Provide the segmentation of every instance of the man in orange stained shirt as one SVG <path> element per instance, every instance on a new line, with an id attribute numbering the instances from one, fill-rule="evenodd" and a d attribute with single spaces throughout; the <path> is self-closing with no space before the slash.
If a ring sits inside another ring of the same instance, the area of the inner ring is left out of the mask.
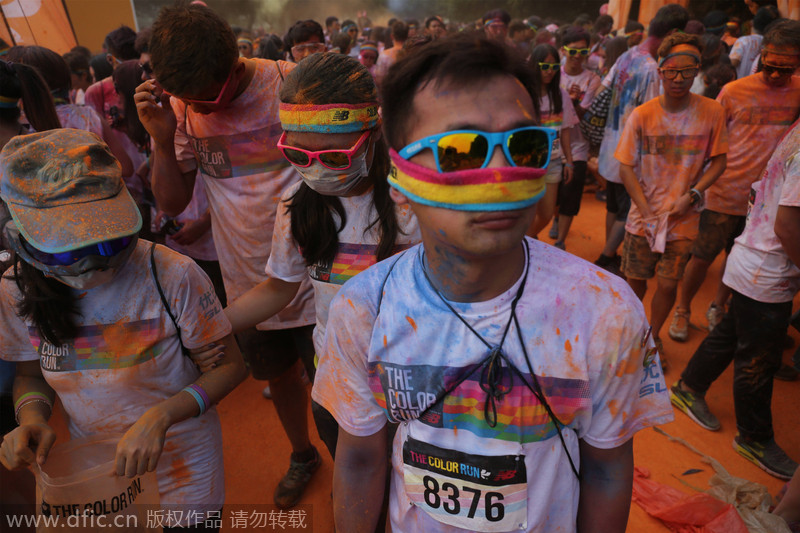
<path id="1" fill-rule="evenodd" d="M 725 109 L 730 140 L 727 168 L 720 178 L 706 191 L 705 208 L 701 214 L 698 238 L 694 242 L 669 334 L 672 339 L 683 342 L 687 340 L 691 302 L 702 284 L 709 266 L 723 249 L 730 252 L 734 239 L 743 231 L 751 185 L 760 177 L 769 158 L 782 136 L 796 119 L 800 110 L 800 78 L 792 75 L 800 65 L 800 22 L 784 20 L 773 25 L 764 37 L 761 55 L 762 71 L 730 83 L 724 87 L 717 99 Z M 710 330 L 721 320 L 730 291 L 720 280 L 717 295 L 706 313 Z"/>
<path id="2" fill-rule="evenodd" d="M 675 301 L 678 286 L 688 260 L 692 242 L 697 233 L 699 215 L 696 208 L 702 204 L 704 191 L 720 176 L 726 167 L 727 136 L 724 109 L 715 101 L 689 93 L 692 82 L 699 71 L 701 47 L 697 36 L 677 33 L 667 37 L 658 49 L 659 73 L 663 86 L 663 95 L 649 101 L 634 110 L 625 127 L 614 157 L 620 162 L 620 177 L 633 202 L 627 223 L 623 246 L 622 269 L 635 293 L 643 300 L 649 279 L 657 275 L 657 287 L 651 305 L 650 320 L 663 367 L 666 363 L 659 333 Z"/>

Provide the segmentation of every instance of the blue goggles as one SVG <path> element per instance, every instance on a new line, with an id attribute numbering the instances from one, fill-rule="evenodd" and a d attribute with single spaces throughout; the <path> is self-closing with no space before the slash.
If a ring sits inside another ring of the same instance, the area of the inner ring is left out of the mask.
<path id="1" fill-rule="evenodd" d="M 131 254 L 138 239 L 138 234 L 123 237 L 94 244 L 73 250 L 57 253 L 47 253 L 36 248 L 26 241 L 13 222 L 9 221 L 4 228 L 11 248 L 25 261 L 39 270 L 53 275 L 76 276 L 92 270 L 104 270 L 121 266 Z"/>
<path id="2" fill-rule="evenodd" d="M 26 241 L 21 241 L 27 252 L 35 259 L 44 265 L 53 266 L 69 266 L 74 264 L 86 257 L 93 256 L 108 258 L 115 256 L 127 248 L 133 240 L 133 235 L 121 238 L 98 243 L 77 249 L 58 253 L 49 253 L 43 252 L 33 247 Z"/>
<path id="3" fill-rule="evenodd" d="M 555 129 L 536 126 L 528 126 L 502 132 L 487 132 L 476 130 L 455 130 L 429 136 L 414 142 L 401 149 L 398 154 L 407 160 L 426 149 L 431 149 L 434 155 L 437 169 L 440 173 L 483 168 L 487 167 L 497 146 L 501 146 L 505 157 L 512 166 L 545 169 L 549 164 L 553 145 L 557 135 Z"/>

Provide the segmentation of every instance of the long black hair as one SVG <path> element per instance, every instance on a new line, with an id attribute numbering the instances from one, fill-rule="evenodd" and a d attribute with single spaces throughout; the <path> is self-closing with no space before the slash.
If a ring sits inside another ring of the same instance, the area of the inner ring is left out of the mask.
<path id="1" fill-rule="evenodd" d="M 335 103 L 344 104 L 359 104 L 367 102 L 377 102 L 377 90 L 371 74 L 355 59 L 341 54 L 313 54 L 306 58 L 287 76 L 280 93 L 280 98 L 283 103 L 323 105 Z M 338 249 L 338 232 L 346 226 L 346 214 L 341 200 L 337 197 L 319 194 L 302 182 L 298 190 L 286 207 L 290 213 L 292 237 L 299 245 L 307 265 L 332 262 Z M 378 262 L 392 255 L 399 229 L 394 203 L 390 198 L 387 177 L 391 166 L 386 145 L 382 137 L 377 139 L 371 139 L 374 153 L 367 180 L 373 185 L 373 201 L 377 216 L 364 231 L 369 230 L 377 224 L 380 228 L 380 239 L 376 252 Z M 340 224 L 335 223 L 333 212 L 337 215 Z M 380 133 L 377 126 L 371 137 Z"/>
<path id="2" fill-rule="evenodd" d="M 20 63 L 9 63 L 0 60 L 0 96 L 12 99 L 20 98 L 25 109 L 27 120 L 35 130 L 40 132 L 61 127 L 48 86 L 38 71 L 33 67 Z M 20 107 L 13 106 L 0 108 L 0 120 L 10 124 L 16 123 L 20 117 Z"/>
<path id="3" fill-rule="evenodd" d="M 557 49 L 549 44 L 544 43 L 536 46 L 532 51 L 529 63 L 534 75 L 535 100 L 537 109 L 541 109 L 541 96 L 543 83 L 542 78 L 542 73 L 538 63 L 543 62 L 548 56 L 552 56 L 556 62 L 559 62 L 560 57 Z M 563 110 L 563 105 L 560 86 L 560 67 L 547 87 L 546 93 L 549 97 L 551 109 L 550 111 L 555 114 L 560 114 Z"/>
<path id="4" fill-rule="evenodd" d="M 55 279 L 47 277 L 41 272 L 21 259 L 18 255 L 14 254 L 11 279 L 15 281 L 20 292 L 21 296 L 16 309 L 19 316 L 31 322 L 44 340 L 56 346 L 61 345 L 65 340 L 75 338 L 78 330 L 75 318 L 79 314 L 77 300 L 71 288 Z"/>

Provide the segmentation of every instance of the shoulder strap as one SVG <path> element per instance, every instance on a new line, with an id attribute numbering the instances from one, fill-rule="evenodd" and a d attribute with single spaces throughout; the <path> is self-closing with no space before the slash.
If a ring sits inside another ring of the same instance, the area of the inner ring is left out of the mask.
<path id="1" fill-rule="evenodd" d="M 189 353 L 183 342 L 180 328 L 175 317 L 171 311 L 162 288 L 158 279 L 157 269 L 154 254 L 156 243 L 151 243 L 150 252 L 149 250 L 151 272 L 158 292 L 163 305 L 177 332 L 182 352 L 188 357 Z"/>
<path id="2" fill-rule="evenodd" d="M 279 73 L 280 79 L 281 77 L 282 82 L 285 81 L 285 78 L 280 65 L 280 60 L 279 60 L 277 61 L 276 62 L 276 66 Z"/>

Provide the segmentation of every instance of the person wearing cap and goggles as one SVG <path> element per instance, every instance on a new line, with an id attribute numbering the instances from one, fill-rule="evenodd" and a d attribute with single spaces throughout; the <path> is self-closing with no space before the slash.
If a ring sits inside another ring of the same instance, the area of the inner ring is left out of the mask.
<path id="1" fill-rule="evenodd" d="M 649 375 L 657 365 L 641 305 L 628 287 L 585 261 L 524 236 L 545 186 L 543 181 L 555 133 L 536 125 L 535 92 L 531 72 L 511 48 L 482 36 L 459 34 L 432 42 L 399 60 L 386 78 L 382 93 L 384 130 L 390 149 L 392 199 L 416 213 L 423 243 L 381 262 L 348 281 L 333 300 L 312 397 L 332 414 L 340 426 L 333 488 L 336 529 L 349 532 L 374 531 L 383 499 L 387 462 L 388 422 L 399 423 L 393 442 L 389 517 L 393 531 L 576 531 L 624 531 L 630 502 L 633 465 L 631 436 L 640 428 L 672 419 L 661 374 Z M 641 386 L 650 387 L 651 394 L 640 396 Z"/>
<path id="2" fill-rule="evenodd" d="M 169 216 L 178 216 L 191 201 L 196 180 L 200 180 L 207 194 L 213 235 L 228 301 L 233 302 L 266 278 L 265 272 L 279 200 L 283 192 L 301 179 L 276 147 L 282 131 L 277 127 L 280 86 L 295 65 L 289 62 L 239 58 L 233 33 L 228 23 L 212 10 L 196 5 L 165 8 L 153 24 L 150 49 L 154 78 L 138 87 L 135 96 L 140 119 L 154 141 L 152 172 L 153 190 L 160 209 Z M 268 381 L 270 392 L 292 450 L 288 472 L 277 484 L 273 500 L 282 509 L 298 503 L 306 486 L 298 472 L 316 471 L 321 459 L 308 436 L 308 394 L 302 380 L 302 367 L 312 377 L 314 352 L 311 337 L 315 318 L 312 287 L 305 281 L 292 302 L 280 314 L 236 336 L 255 380 Z"/>
<path id="3" fill-rule="evenodd" d="M 210 281 L 193 261 L 164 247 L 136 238 L 142 222 L 136 205 L 123 183 L 119 164 L 97 135 L 80 130 L 59 129 L 13 138 L 0 153 L 0 193 L 13 218 L 3 229 L 15 255 L 14 264 L 0 279 L 0 342 L 3 359 L 16 361 L 15 407 L 19 427 L 6 436 L 0 448 L 0 463 L 10 470 L 44 462 L 57 436 L 47 423 L 56 395 L 68 414 L 70 436 L 78 437 L 96 433 L 122 433 L 116 452 L 115 475 L 132 477 L 157 470 L 162 504 L 180 504 L 183 510 L 201 512 L 220 509 L 225 499 L 220 422 L 214 406 L 246 377 L 246 368 Z M 225 356 L 204 376 L 184 353 L 212 343 L 225 345 Z M 173 466 L 179 461 L 187 467 L 178 473 Z"/>
<path id="4" fill-rule="evenodd" d="M 682 278 L 697 231 L 704 193 L 725 169 L 728 147 L 725 111 L 718 102 L 691 93 L 690 88 L 700 69 L 701 45 L 696 35 L 677 33 L 667 37 L 658 48 L 660 74 L 664 93 L 635 109 L 626 124 L 615 155 L 620 164 L 620 176 L 632 201 L 623 246 L 622 269 L 635 293 L 642 299 L 647 291 L 647 279 L 657 276 L 657 288 L 651 304 L 651 320 L 654 337 L 661 353 L 662 365 L 666 366 L 666 359 L 660 345 L 660 331 L 675 302 L 678 284 Z"/>

